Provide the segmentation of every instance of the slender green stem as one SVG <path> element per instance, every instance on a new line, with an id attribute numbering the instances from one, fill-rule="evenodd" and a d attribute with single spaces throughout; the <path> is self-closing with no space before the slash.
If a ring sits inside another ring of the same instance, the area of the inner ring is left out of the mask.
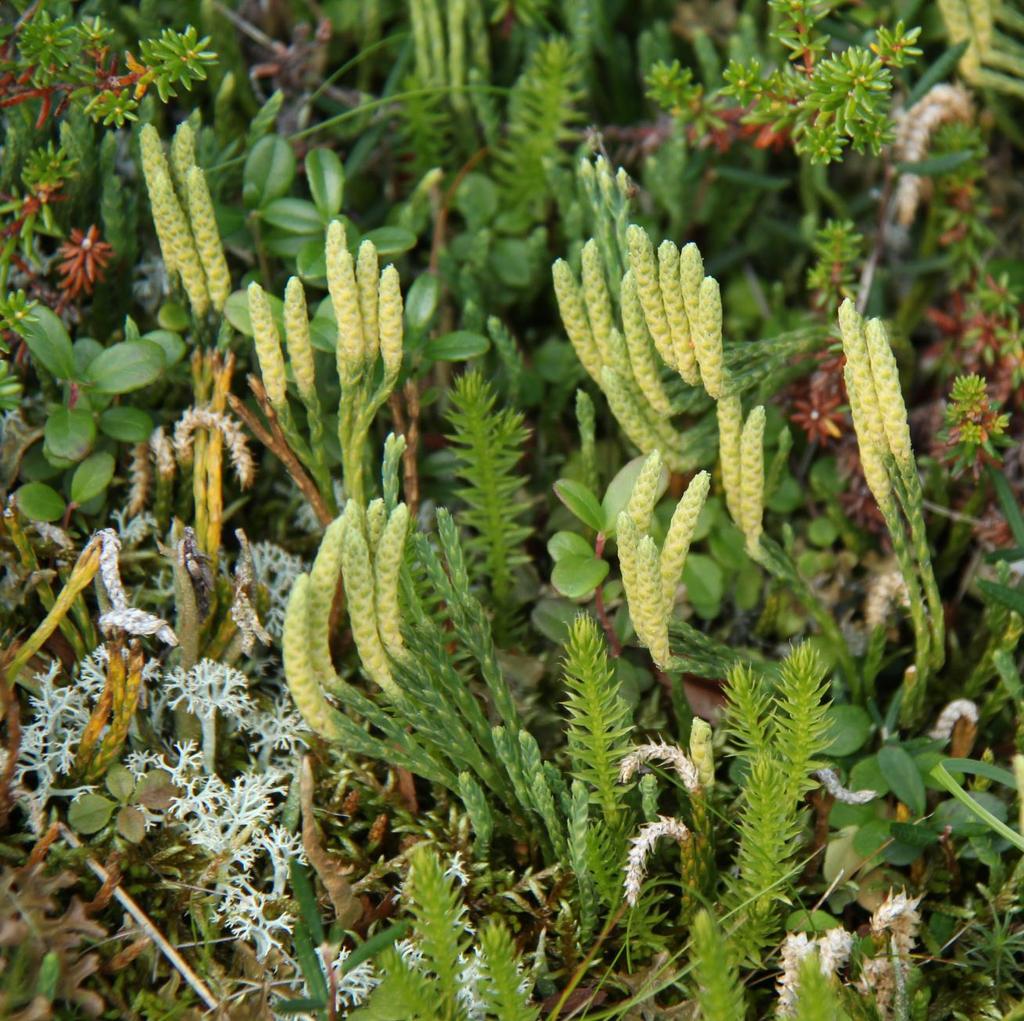
<path id="1" fill-rule="evenodd" d="M 90 584 L 99 567 L 100 548 L 98 540 L 94 539 L 83 550 L 66 584 L 57 597 L 51 609 L 35 631 L 20 647 L 5 671 L 5 680 L 8 687 L 13 687 L 21 671 L 49 638 L 69 611 L 80 593 Z"/>
<path id="2" fill-rule="evenodd" d="M 357 107 L 326 119 L 288 136 L 287 141 L 294 142 L 336 126 L 349 120 L 388 105 L 406 100 L 454 92 L 480 92 L 501 95 L 511 95 L 512 89 L 505 87 L 479 84 L 471 85 L 453 86 L 449 85 L 419 88 L 397 93 L 361 104 Z M 246 156 L 242 155 L 224 161 L 209 169 L 207 173 L 212 174 L 243 163 Z"/>
<path id="3" fill-rule="evenodd" d="M 336 512 L 332 481 L 326 461 L 323 443 L 324 427 L 318 399 L 314 394 L 312 400 L 304 402 L 308 413 L 307 417 L 309 437 L 308 443 L 297 425 L 287 405 L 275 409 L 279 423 L 288 445 L 292 451 L 312 477 L 330 513 Z"/>
<path id="4" fill-rule="evenodd" d="M 821 632 L 828 640 L 834 651 L 842 673 L 849 687 L 853 701 L 859 703 L 863 701 L 863 687 L 861 675 L 855 664 L 847 643 L 833 616 L 823 606 L 820 599 L 799 572 L 786 551 L 776 543 L 762 535 L 758 549 L 757 561 L 772 575 L 789 586 L 794 594 L 817 624 Z"/>
<path id="5" fill-rule="evenodd" d="M 12 499 L 3 513 L 3 518 L 22 565 L 35 580 L 34 587 L 45 610 L 49 612 L 53 609 L 56 597 L 44 574 L 40 572 L 36 555 L 23 530 Z M 63 617 L 58 626 L 73 648 L 78 659 L 83 659 L 91 645 L 87 647 L 70 619 Z"/>
<path id="6" fill-rule="evenodd" d="M 951 776 L 942 763 L 938 763 L 930 772 L 930 776 L 971 812 L 984 822 L 994 831 L 1007 840 L 1020 851 L 1024 852 L 1024 836 L 1001 821 L 971 797 Z"/>
<path id="7" fill-rule="evenodd" d="M 343 388 L 338 420 L 339 442 L 341 448 L 345 498 L 355 500 L 359 506 L 365 506 L 365 490 L 363 476 L 363 463 L 364 447 L 369 426 L 365 419 L 365 386 L 361 383 L 350 389 Z"/>
<path id="8" fill-rule="evenodd" d="M 309 96 L 308 102 L 312 104 L 332 85 L 345 74 L 378 51 L 396 42 L 400 42 L 408 37 L 409 32 L 396 32 L 361 49 L 358 54 L 342 65 L 324 79 L 314 91 Z"/>
<path id="9" fill-rule="evenodd" d="M 324 442 L 324 424 L 321 406 L 317 395 L 313 393 L 304 403 L 306 408 L 309 438 L 310 462 L 307 466 L 310 470 L 325 502 L 333 514 L 337 509 L 335 502 L 332 482 L 326 460 Z"/>
<path id="10" fill-rule="evenodd" d="M 907 589 L 908 604 L 915 638 L 915 658 L 916 678 L 911 698 L 905 698 L 901 708 L 901 718 L 905 724 L 913 719 L 922 707 L 930 672 L 930 657 L 931 634 L 926 618 L 925 603 L 921 593 L 918 574 L 907 538 L 903 522 L 894 503 L 890 501 L 887 506 L 881 508 L 889 532 L 892 539 L 894 552 Z"/>
<path id="11" fill-rule="evenodd" d="M 624 901 L 614 914 L 609 918 L 604 927 L 585 957 L 573 974 L 548 1017 L 547 1021 L 557 1021 L 571 995 L 588 970 L 598 951 L 626 911 L 627 906 Z"/>
<path id="12" fill-rule="evenodd" d="M 286 403 L 274 408 L 285 437 L 292 450 L 307 469 L 312 469 L 312 455 L 308 444 L 300 431 L 297 427 L 288 404 Z"/>
<path id="13" fill-rule="evenodd" d="M 923 511 L 923 494 L 915 465 L 899 466 L 899 471 L 890 470 L 896 492 L 910 528 L 910 545 L 927 603 L 930 629 L 930 664 L 932 671 L 940 669 L 945 659 L 944 609 L 933 570 Z"/>

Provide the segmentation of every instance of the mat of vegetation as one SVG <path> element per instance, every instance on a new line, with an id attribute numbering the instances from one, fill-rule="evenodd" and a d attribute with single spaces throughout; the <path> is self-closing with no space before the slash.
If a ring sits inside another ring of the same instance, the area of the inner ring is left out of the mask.
<path id="1" fill-rule="evenodd" d="M 1 0 L 0 30 L 0 1017 L 7 1019 L 478 1021 L 1024 1019 L 1024 680 L 1024 11 L 1011 0 Z"/>

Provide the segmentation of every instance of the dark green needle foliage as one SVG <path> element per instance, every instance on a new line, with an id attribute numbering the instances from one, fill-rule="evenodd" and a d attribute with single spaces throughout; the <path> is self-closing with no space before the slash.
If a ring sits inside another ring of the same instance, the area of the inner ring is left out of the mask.
<path id="1" fill-rule="evenodd" d="M 718 924 L 707 911 L 702 911 L 694 918 L 692 941 L 693 978 L 696 989 L 696 997 L 704 1021 L 733 1021 L 745 1017 L 745 1002 L 737 966 L 730 956 L 730 948 Z"/>
<path id="2" fill-rule="evenodd" d="M 526 214 L 536 211 L 536 204 L 549 194 L 552 170 L 564 161 L 562 144 L 573 137 L 581 118 L 576 108 L 579 102 L 581 77 L 577 56 L 568 40 L 554 37 L 537 46 L 513 90 L 509 104 L 507 133 L 498 152 L 496 174 L 506 200 L 512 208 Z"/>
<path id="3" fill-rule="evenodd" d="M 596 621 L 588 615 L 579 615 L 573 624 L 567 645 L 563 676 L 566 690 L 567 740 L 573 777 L 587 786 L 605 824 L 613 830 L 621 829 L 624 810 L 618 783 L 619 764 L 630 747 L 629 736 L 633 728 L 630 709 L 622 699 L 612 664 L 608 657 L 606 641 Z"/>
<path id="4" fill-rule="evenodd" d="M 501 641 L 513 631 L 516 623 L 515 571 L 529 561 L 522 546 L 533 530 L 521 520 L 529 509 L 523 498 L 523 478 L 518 471 L 529 435 L 522 414 L 511 408 L 496 409 L 497 395 L 479 371 L 460 376 L 453 385 L 448 421 L 455 431 L 449 436 L 457 454 L 456 474 L 464 483 L 455 492 L 466 507 L 460 519 L 472 530 L 466 544 L 474 577 L 486 583 L 495 615 L 495 629 Z"/>
<path id="5" fill-rule="evenodd" d="M 799 864 L 795 859 L 803 822 L 802 796 L 815 785 L 810 773 L 823 764 L 821 758 L 829 743 L 826 696 L 828 689 L 824 668 L 810 644 L 795 647 L 782 665 L 777 685 L 770 691 L 766 679 L 748 666 L 733 670 L 727 690 L 731 731 L 743 750 L 742 757 L 749 770 L 742 795 L 739 825 L 738 874 L 730 889 L 730 903 L 747 920 L 737 933 L 737 944 L 754 957 L 773 938 L 778 924 L 779 906 L 788 899 L 788 885 Z"/>

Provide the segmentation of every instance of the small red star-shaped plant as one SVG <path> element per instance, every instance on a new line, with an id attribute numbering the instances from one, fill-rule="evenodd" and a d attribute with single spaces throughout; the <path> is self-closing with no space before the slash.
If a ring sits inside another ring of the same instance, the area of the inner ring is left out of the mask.
<path id="1" fill-rule="evenodd" d="M 62 278 L 59 285 L 64 297 L 64 303 L 76 300 L 83 295 L 91 295 L 96 283 L 103 281 L 103 273 L 113 253 L 111 245 L 103 241 L 96 225 L 92 225 L 84 232 L 76 228 L 72 229 L 70 239 L 60 246 L 59 253 L 61 260 L 58 270 Z"/>

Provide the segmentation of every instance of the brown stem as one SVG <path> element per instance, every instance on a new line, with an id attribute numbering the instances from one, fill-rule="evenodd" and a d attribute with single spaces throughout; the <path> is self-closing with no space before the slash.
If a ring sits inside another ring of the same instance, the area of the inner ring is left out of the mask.
<path id="1" fill-rule="evenodd" d="M 863 268 L 858 285 L 856 308 L 862 315 L 867 305 L 874 276 L 885 246 L 888 223 L 888 210 L 895 180 L 897 175 L 887 153 L 884 164 L 884 181 L 882 194 L 879 201 L 876 230 L 872 250 Z"/>
<path id="2" fill-rule="evenodd" d="M 420 489 L 418 472 L 419 420 L 420 409 L 418 384 L 410 378 L 405 384 L 403 389 L 408 417 L 403 412 L 401 401 L 397 393 L 392 393 L 389 399 L 389 405 L 393 418 L 396 431 L 404 435 L 407 444 L 402 457 L 403 463 L 403 479 L 405 500 L 414 519 L 417 515 L 420 496 Z"/>
<path id="3" fill-rule="evenodd" d="M 105 910 L 113 896 L 114 891 L 121 881 L 122 875 L 120 867 L 120 854 L 114 850 L 105 866 L 108 875 L 103 881 L 99 890 L 92 900 L 83 906 L 87 914 L 92 915 Z"/>
<path id="4" fill-rule="evenodd" d="M 22 867 L 22 872 L 27 873 L 41 865 L 46 859 L 50 849 L 60 835 L 60 828 L 62 824 L 55 821 L 38 839 L 33 846 L 25 863 Z"/>
<path id="5" fill-rule="evenodd" d="M 419 813 L 419 806 L 415 786 L 414 776 L 410 771 L 402 767 L 397 767 L 396 772 L 398 790 L 410 813 L 416 817 Z"/>
<path id="6" fill-rule="evenodd" d="M 488 147 L 483 147 L 473 154 L 459 170 L 443 198 L 434 227 L 429 264 L 429 271 L 432 275 L 437 273 L 440 254 L 445 245 L 446 228 L 450 207 L 459 186 L 468 174 L 488 152 Z"/>
<path id="7" fill-rule="evenodd" d="M 314 778 L 311 758 L 307 754 L 300 762 L 300 800 L 302 820 L 301 829 L 303 848 L 310 863 L 323 883 L 335 912 L 336 917 L 345 929 L 356 923 L 362 913 L 362 905 L 354 893 L 350 884 L 343 874 L 343 867 L 340 860 L 328 854 L 323 848 L 314 818 Z"/>
<path id="8" fill-rule="evenodd" d="M 803 880 L 810 882 L 816 876 L 822 865 L 822 853 L 828 843 L 829 833 L 829 815 L 835 799 L 823 790 L 810 795 L 810 800 L 814 810 L 814 823 L 813 840 L 807 862 L 802 875 Z"/>
<path id="9" fill-rule="evenodd" d="M 269 430 L 260 422 L 258 417 L 235 395 L 229 393 L 228 398 L 233 414 L 240 418 L 263 445 L 278 457 L 300 490 L 312 507 L 320 523 L 326 527 L 334 518 L 313 480 L 309 476 L 288 444 L 261 382 L 256 376 L 250 374 L 247 378 L 250 389 L 255 397 L 268 424 Z"/>
<path id="10" fill-rule="evenodd" d="M 598 584 L 595 590 L 595 610 L 610 647 L 610 653 L 613 658 L 620 657 L 622 650 L 622 646 L 607 613 L 604 602 L 602 585 Z M 595 543 L 595 555 L 600 559 L 603 555 L 606 539 L 602 533 L 598 533 Z"/>
<path id="11" fill-rule="evenodd" d="M 20 706 L 17 694 L 6 686 L 0 683 L 0 703 L 6 723 L 6 757 L 3 767 L 0 771 L 0 832 L 6 831 L 9 814 L 14 802 L 12 786 L 14 772 L 17 765 L 21 741 Z"/>
<path id="12" fill-rule="evenodd" d="M 627 903 L 624 901 L 609 919 L 582 962 L 578 966 L 547 1019 L 547 1021 L 556 1021 L 573 991 L 582 979 L 598 951 L 626 911 Z"/>

